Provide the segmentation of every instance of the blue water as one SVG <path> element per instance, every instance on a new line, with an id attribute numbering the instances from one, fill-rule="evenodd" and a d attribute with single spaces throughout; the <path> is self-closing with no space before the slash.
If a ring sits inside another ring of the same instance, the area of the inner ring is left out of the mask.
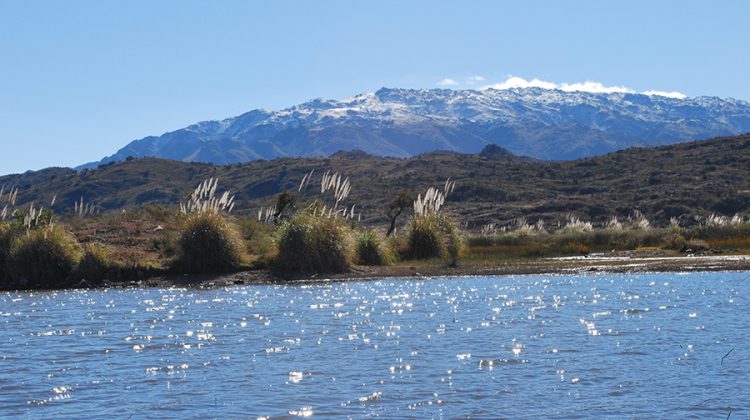
<path id="1" fill-rule="evenodd" d="M 749 418 L 750 402 L 750 273 L 664 274 L 561 276 L 552 275 L 369 281 L 291 286 L 242 286 L 213 290 L 159 289 L 125 289 L 0 294 L 0 417 L 7 417 L 196 417 L 267 418 L 300 416 L 477 417 L 598 418 L 602 417 L 717 418 Z"/>

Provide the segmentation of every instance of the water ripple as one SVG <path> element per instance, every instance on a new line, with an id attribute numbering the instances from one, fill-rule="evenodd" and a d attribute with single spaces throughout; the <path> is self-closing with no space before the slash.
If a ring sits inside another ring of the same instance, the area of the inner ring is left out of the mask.
<path id="1" fill-rule="evenodd" d="M 143 415 L 183 417 L 412 417 L 542 417 L 546 418 L 669 417 L 737 416 L 744 419 L 750 412 L 750 341 L 750 284 L 747 273 L 683 273 L 663 274 L 561 276 L 553 275 L 390 280 L 298 285 L 239 286 L 213 290 L 165 289 L 115 289 L 0 294 L 0 417 L 93 417 Z"/>

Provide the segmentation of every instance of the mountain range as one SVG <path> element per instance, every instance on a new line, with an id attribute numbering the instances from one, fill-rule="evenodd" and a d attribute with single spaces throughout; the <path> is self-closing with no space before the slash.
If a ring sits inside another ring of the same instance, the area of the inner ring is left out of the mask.
<path id="1" fill-rule="evenodd" d="M 276 111 L 257 109 L 238 116 L 218 121 L 205 121 L 158 136 L 152 136 L 133 141 L 112 155 L 77 168 L 90 168 L 131 157 L 155 157 L 188 162 L 227 164 L 282 157 L 309 157 L 328 156 L 338 151 L 360 150 L 378 156 L 407 157 L 438 150 L 475 154 L 488 145 L 498 145 L 517 155 L 549 160 L 567 160 L 598 155 L 634 146 L 656 146 L 710 137 L 732 135 L 750 132 L 750 102 L 712 97 L 677 98 L 633 93 L 595 93 L 536 88 L 465 90 L 437 89 L 399 89 L 383 88 L 373 93 L 366 93 L 342 100 L 315 99 L 293 107 Z"/>

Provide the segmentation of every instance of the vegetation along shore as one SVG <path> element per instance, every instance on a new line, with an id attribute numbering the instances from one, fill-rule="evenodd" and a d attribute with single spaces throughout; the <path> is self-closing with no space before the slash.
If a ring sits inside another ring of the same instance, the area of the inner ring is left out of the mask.
<path id="1" fill-rule="evenodd" d="M 545 162 L 516 156 L 493 146 L 474 156 L 438 152 L 407 159 L 374 157 L 358 152 L 341 153 L 328 158 L 288 158 L 228 166 L 193 164 L 153 159 L 134 159 L 80 172 L 60 168 L 0 177 L 0 287 L 5 290 L 128 285 L 221 285 L 238 283 L 465 274 L 513 274 L 594 271 L 634 271 L 750 269 L 750 220 L 746 217 L 750 204 L 750 136 L 738 136 L 649 149 L 627 150 L 600 157 L 562 162 Z"/>

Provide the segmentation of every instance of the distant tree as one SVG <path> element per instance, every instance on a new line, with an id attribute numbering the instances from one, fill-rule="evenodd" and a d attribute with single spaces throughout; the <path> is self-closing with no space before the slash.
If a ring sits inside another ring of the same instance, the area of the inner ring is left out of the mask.
<path id="1" fill-rule="evenodd" d="M 283 215 L 285 210 L 292 210 L 295 206 L 296 202 L 296 198 L 293 193 L 286 192 L 282 192 L 277 196 L 275 205 L 276 211 L 274 215 L 274 220 L 278 220 Z"/>
<path id="2" fill-rule="evenodd" d="M 388 237 L 395 231 L 397 219 L 402 213 L 404 209 L 405 209 L 412 205 L 413 201 L 413 197 L 407 193 L 401 193 L 393 199 L 389 206 L 387 214 L 390 220 L 390 225 L 385 237 Z"/>

